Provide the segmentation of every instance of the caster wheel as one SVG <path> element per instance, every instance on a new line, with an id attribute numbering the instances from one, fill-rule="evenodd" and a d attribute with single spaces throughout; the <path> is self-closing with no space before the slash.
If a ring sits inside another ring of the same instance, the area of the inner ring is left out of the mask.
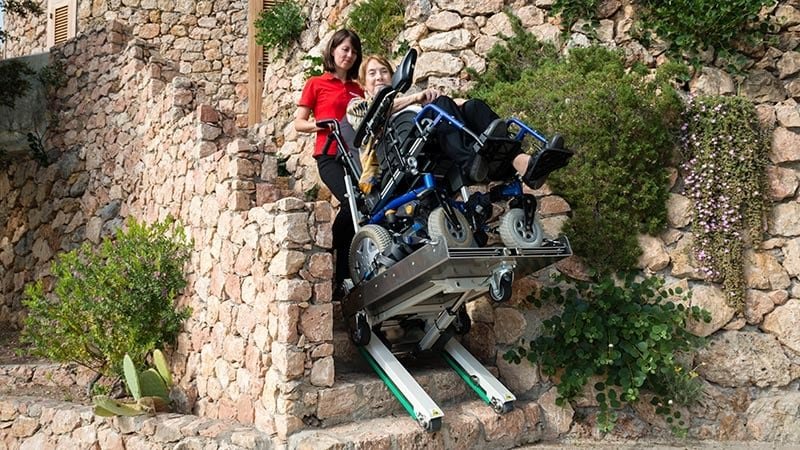
<path id="1" fill-rule="evenodd" d="M 503 274 L 500 278 L 499 285 L 495 288 L 490 286 L 489 293 L 492 300 L 499 303 L 504 302 L 509 300 L 512 294 L 512 274 L 508 272 Z"/>
<path id="2" fill-rule="evenodd" d="M 350 329 L 350 337 L 353 343 L 357 346 L 364 346 L 370 343 L 371 331 L 367 321 L 363 314 L 357 313 L 354 317 L 350 319 L 349 327 Z"/>
<path id="3" fill-rule="evenodd" d="M 453 329 L 457 335 L 465 335 L 470 331 L 471 327 L 471 320 L 468 314 L 467 315 L 466 307 L 462 305 L 457 311 L 455 320 L 453 322 Z"/>

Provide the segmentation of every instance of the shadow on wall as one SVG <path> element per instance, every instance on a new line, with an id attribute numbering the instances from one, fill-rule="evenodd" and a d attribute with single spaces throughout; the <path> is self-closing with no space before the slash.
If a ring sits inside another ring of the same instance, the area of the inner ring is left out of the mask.
<path id="1" fill-rule="evenodd" d="M 31 86 L 24 95 L 17 99 L 13 110 L 0 105 L 0 150 L 4 151 L 9 157 L 29 152 L 28 132 L 38 136 L 44 136 L 47 126 L 47 101 L 46 90 L 37 74 L 50 63 L 50 52 L 38 54 L 4 60 L 0 63 L 8 61 L 17 61 L 25 64 L 36 73 L 25 77 Z"/>

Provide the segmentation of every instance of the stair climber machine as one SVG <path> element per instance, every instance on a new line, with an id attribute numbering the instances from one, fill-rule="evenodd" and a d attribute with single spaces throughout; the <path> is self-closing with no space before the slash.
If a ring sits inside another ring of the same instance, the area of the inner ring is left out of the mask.
<path id="1" fill-rule="evenodd" d="M 508 181 L 491 188 L 487 193 L 476 192 L 470 195 L 465 186 L 477 183 L 487 170 L 468 170 L 466 174 L 442 161 L 441 153 L 428 158 L 434 128 L 445 122 L 457 127 L 475 140 L 475 151 L 485 162 L 498 157 L 506 159 L 521 151 L 521 141 L 529 135 L 538 143 L 533 170 L 542 183 L 549 172 L 564 166 L 572 153 L 563 149 L 563 140 L 557 135 L 550 141 L 517 119 L 507 120 L 506 127 L 520 129 L 515 135 L 496 136 L 493 132 L 475 133 L 432 104 L 413 114 L 409 127 L 396 126 L 391 104 L 396 96 L 410 88 L 417 54 L 413 48 L 404 58 L 390 84 L 374 97 L 349 146 L 336 120 L 321 120 L 318 125 L 332 128 L 327 145 L 334 145 L 345 169 L 348 200 L 356 233 L 350 248 L 350 274 L 354 285 L 340 305 L 354 344 L 415 421 L 429 432 L 440 430 L 444 412 L 420 386 L 396 357 L 431 350 L 438 351 L 459 376 L 500 415 L 512 410 L 516 397 L 453 337 L 467 333 L 471 325 L 465 304 L 487 294 L 495 303 L 510 299 L 514 276 L 530 274 L 573 254 L 567 238 L 545 239 L 535 214 L 536 200 L 532 195 L 522 193 L 520 178 L 510 172 Z M 365 146 L 369 142 L 379 142 L 383 172 L 381 191 L 368 196 L 357 187 L 361 168 L 347 149 Z M 491 211 L 499 203 L 505 203 L 509 210 L 494 223 Z M 502 244 L 487 245 L 489 234 L 498 235 Z"/>

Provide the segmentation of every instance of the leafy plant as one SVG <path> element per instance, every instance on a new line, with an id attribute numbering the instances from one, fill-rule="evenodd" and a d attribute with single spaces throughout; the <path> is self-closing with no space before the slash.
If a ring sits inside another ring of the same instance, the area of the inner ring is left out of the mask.
<path id="1" fill-rule="evenodd" d="M 637 0 L 633 2 L 637 7 L 639 19 L 633 29 L 646 41 L 651 32 L 665 40 L 669 45 L 670 53 L 676 56 L 685 57 L 691 60 L 696 53 L 710 48 L 719 51 L 724 58 L 734 58 L 742 44 L 756 45 L 763 42 L 772 25 L 759 14 L 763 7 L 773 5 L 776 0 L 733 0 L 722 2 L 711 0 Z M 601 0 L 555 0 L 551 10 L 551 14 L 560 16 L 567 31 L 579 19 L 593 20 L 596 16 L 597 8 L 601 5 Z"/>
<path id="2" fill-rule="evenodd" d="M 483 74 L 478 74 L 473 68 L 467 68 L 470 77 L 476 81 L 469 95 L 480 97 L 488 96 L 498 83 L 512 83 L 517 81 L 521 78 L 523 71 L 519 68 L 524 68 L 528 71 L 535 70 L 546 62 L 555 60 L 558 55 L 558 49 L 551 43 L 539 41 L 532 33 L 526 31 L 522 25 L 521 20 L 515 15 L 506 13 L 511 22 L 514 35 L 506 40 L 505 45 L 495 45 L 487 55 L 487 68 Z"/>
<path id="3" fill-rule="evenodd" d="M 565 59 L 551 58 L 546 47 L 539 62 L 531 68 L 522 70 L 513 57 L 491 61 L 499 66 L 489 74 L 501 80 L 506 77 L 512 80 L 491 85 L 479 83 L 474 95 L 484 99 L 503 117 L 518 116 L 546 134 L 561 133 L 576 154 L 566 168 L 550 175 L 549 182 L 554 190 L 565 197 L 574 210 L 564 230 L 569 235 L 576 253 L 586 258 L 590 265 L 605 273 L 633 268 L 641 252 L 636 237 L 639 233 L 655 234 L 666 226 L 666 201 L 668 197 L 667 168 L 678 138 L 681 102 L 669 81 L 686 70 L 683 66 L 665 64 L 654 79 L 648 77 L 642 68 L 627 69 L 620 54 L 601 47 L 573 48 Z M 527 49 L 512 47 L 502 53 L 508 55 L 524 55 Z M 516 41 L 521 43 L 534 38 L 530 37 Z M 512 74 L 516 71 L 519 76 L 493 74 Z"/>
<path id="4" fill-rule="evenodd" d="M 761 241 L 765 215 L 768 211 L 766 169 L 769 147 L 769 133 L 761 128 L 754 105 L 745 98 L 712 96 L 691 99 L 684 116 L 682 143 L 686 193 L 694 202 L 695 217 L 692 228 L 695 238 L 695 255 L 708 277 L 721 281 L 730 305 L 739 311 L 743 309 L 745 287 L 743 270 L 745 246 L 757 246 Z"/>
<path id="5" fill-rule="evenodd" d="M 172 384 L 172 377 L 166 359 L 160 350 L 156 349 L 153 352 L 154 367 L 141 372 L 137 370 L 130 356 L 126 354 L 123 359 L 123 368 L 125 384 L 136 403 L 127 403 L 116 401 L 105 395 L 97 395 L 93 397 L 95 415 L 106 417 L 115 416 L 132 416 L 163 411 L 167 411 L 170 403 L 169 390 Z"/>
<path id="6" fill-rule="evenodd" d="M 307 62 L 307 66 L 304 70 L 304 78 L 307 79 L 314 76 L 318 76 L 323 74 L 323 61 L 321 56 L 307 55 L 302 58 L 302 60 Z"/>
<path id="7" fill-rule="evenodd" d="M 769 28 L 769 24 L 760 17 L 759 13 L 762 8 L 774 4 L 775 0 L 730 0 L 723 2 L 711 0 L 637 0 L 641 7 L 641 19 L 643 28 L 653 30 L 656 34 L 669 43 L 673 54 L 684 52 L 690 54 L 710 48 L 722 51 L 726 54 L 734 51 L 738 42 L 745 41 L 752 44 L 762 41 Z"/>
<path id="8" fill-rule="evenodd" d="M 257 19 L 254 23 L 256 30 L 256 43 L 262 46 L 266 49 L 271 49 L 276 48 L 280 50 L 284 50 L 288 49 L 292 41 L 297 39 L 306 27 L 306 18 L 303 13 L 298 4 L 292 0 L 282 0 L 271 7 L 262 11 Z"/>
<path id="9" fill-rule="evenodd" d="M 568 30 L 580 19 L 592 19 L 596 16 L 597 10 L 601 3 L 601 0 L 555 0 L 551 9 L 551 14 L 560 16 L 565 25 L 565 29 Z"/>
<path id="10" fill-rule="evenodd" d="M 30 77 L 37 73 L 24 62 L 13 60 L 7 61 L 0 61 L 0 94 L 0 107 L 13 108 L 17 99 L 25 95 L 31 87 Z"/>
<path id="11" fill-rule="evenodd" d="M 405 8 L 401 0 L 366 0 L 355 5 L 348 16 L 347 26 L 357 33 L 361 40 L 364 55 L 374 54 L 392 55 L 392 44 L 403 29 Z"/>
<path id="12" fill-rule="evenodd" d="M 533 341 L 508 351 L 504 356 L 506 360 L 517 363 L 524 359 L 540 364 L 544 373 L 553 376 L 558 374 L 558 404 L 563 404 L 581 394 L 591 377 L 598 376 L 603 380 L 594 385 L 599 408 L 598 425 L 605 432 L 612 430 L 616 419 L 615 410 L 640 398 L 641 389 L 648 389 L 656 393 L 657 412 L 669 416 L 674 420 L 676 411 L 672 411 L 673 399 L 663 396 L 669 394 L 662 381 L 679 379 L 683 382 L 692 375 L 683 368 L 675 357 L 679 353 L 692 351 L 704 341 L 686 331 L 685 324 L 689 318 L 710 322 L 710 313 L 695 306 L 688 309 L 684 304 L 690 296 L 679 289 L 665 289 L 661 278 L 651 277 L 638 281 L 633 273 L 618 274 L 617 280 L 609 276 L 596 277 L 590 282 L 570 280 L 562 274 L 557 277 L 557 282 L 571 284 L 542 288 L 541 299 L 530 296 L 528 300 L 539 306 L 547 300 L 564 306 L 563 314 L 544 321 L 545 334 Z M 678 413 L 676 427 L 685 426 Z"/>
<path id="13" fill-rule="evenodd" d="M 128 353 L 135 363 L 141 365 L 147 354 L 157 347 L 173 342 L 191 310 L 175 307 L 175 299 L 186 284 L 183 271 L 191 246 L 186 240 L 184 228 L 171 219 L 148 226 L 129 219 L 126 230 L 118 229 L 114 239 L 106 237 L 97 250 L 86 244 L 61 256 L 51 265 L 55 281 L 51 294 L 46 294 L 41 280 L 26 286 L 23 303 L 29 309 L 22 341 L 32 344 L 31 353 L 61 362 L 75 362 L 107 376 L 121 373 L 123 356 Z"/>

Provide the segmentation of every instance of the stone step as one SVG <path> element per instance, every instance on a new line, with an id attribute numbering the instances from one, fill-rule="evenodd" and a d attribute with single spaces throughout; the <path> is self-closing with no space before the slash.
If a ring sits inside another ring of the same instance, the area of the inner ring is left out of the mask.
<path id="1" fill-rule="evenodd" d="M 362 359 L 357 368 L 350 367 L 346 368 L 337 367 L 335 384 L 331 387 L 319 391 L 315 426 L 328 427 L 343 423 L 368 419 L 394 414 L 399 415 L 405 414 L 403 407 L 379 377 Z M 403 363 L 418 383 L 441 408 L 463 400 L 478 399 L 477 395 L 438 355 L 427 355 L 423 358 L 410 360 L 402 359 Z"/>
<path id="2" fill-rule="evenodd" d="M 517 402 L 515 410 L 503 415 L 498 415 L 487 405 L 480 401 L 469 401 L 444 407 L 444 416 L 441 430 L 434 433 L 428 433 L 406 414 L 394 414 L 390 416 L 357 421 L 328 428 L 304 430 L 289 437 L 288 448 L 299 450 L 411 449 L 504 449 L 537 442 L 544 437 L 541 406 L 533 401 Z"/>

